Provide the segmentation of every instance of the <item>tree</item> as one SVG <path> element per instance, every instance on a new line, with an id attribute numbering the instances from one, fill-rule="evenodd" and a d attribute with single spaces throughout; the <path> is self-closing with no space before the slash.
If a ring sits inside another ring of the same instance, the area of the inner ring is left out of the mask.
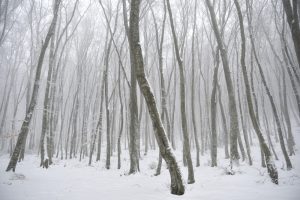
<path id="1" fill-rule="evenodd" d="M 191 63 L 192 71 L 192 75 L 191 92 L 192 92 L 191 96 L 192 114 L 192 120 L 193 130 L 196 148 L 196 167 L 200 166 L 200 147 L 199 143 L 197 126 L 195 110 L 196 109 L 195 102 L 195 38 L 196 28 L 197 10 L 197 1 L 195 0 L 194 17 L 192 39 L 192 65 Z"/>
<path id="2" fill-rule="evenodd" d="M 19 135 L 17 141 L 14 151 L 7 168 L 6 171 L 15 170 L 17 163 L 21 150 L 22 144 L 25 143 L 28 133 L 29 126 L 32 118 L 33 112 L 35 108 L 37 100 L 39 90 L 40 82 L 39 84 L 40 79 L 41 71 L 45 54 L 47 48 L 51 38 L 54 33 L 54 30 L 56 23 L 58 15 L 59 6 L 61 2 L 60 0 L 55 0 L 54 5 L 53 14 L 53 18 L 49 28 L 44 42 L 42 46 L 39 58 L 36 72 L 34 85 L 32 94 L 31 99 L 28 110 L 26 111 L 26 115 L 24 120 L 22 124 L 21 130 Z"/>
<path id="3" fill-rule="evenodd" d="M 258 124 L 253 107 L 250 89 L 250 86 L 248 78 L 246 65 L 245 63 L 246 47 L 246 42 L 244 30 L 242 13 L 239 5 L 238 0 L 234 0 L 235 5 L 237 10 L 240 28 L 241 40 L 241 65 L 243 74 L 244 82 L 246 90 L 246 94 L 249 112 L 253 126 L 254 128 L 260 143 L 260 145 L 265 156 L 268 172 L 272 180 L 275 184 L 278 184 L 278 173 L 272 157 L 271 153 L 265 141 L 262 133 Z"/>
<path id="4" fill-rule="evenodd" d="M 239 156 L 237 146 L 237 141 L 239 132 L 238 117 L 236 103 L 235 94 L 233 88 L 232 77 L 231 79 L 229 64 L 226 49 L 225 49 L 217 23 L 216 19 L 216 15 L 213 7 L 210 1 L 211 0 L 206 0 L 206 4 L 208 8 L 210 14 L 212 26 L 217 42 L 220 52 L 222 60 L 224 72 L 226 83 L 229 101 L 230 123 L 230 157 L 232 162 L 238 162 L 239 158 Z"/>
<path id="5" fill-rule="evenodd" d="M 136 79 L 136 75 L 135 71 L 133 54 L 131 52 L 130 54 L 131 71 L 130 90 L 130 142 L 130 146 L 129 150 L 130 154 L 130 167 L 129 174 L 137 173 L 135 172 L 139 171 L 139 161 L 138 146 L 137 142 L 138 136 L 137 137 L 138 131 L 138 114 L 137 99 L 136 84 L 137 80 Z M 129 42 L 130 50 L 131 48 L 131 41 L 130 43 L 131 38 L 130 37 L 132 36 L 129 34 L 133 32 L 131 30 L 132 26 L 131 24 L 132 22 L 131 20 L 128 28 L 128 21 L 126 7 L 126 0 L 123 0 L 123 11 L 125 30 Z M 132 19 L 131 14 L 135 14 L 131 12 L 130 13 L 130 19 Z"/>
<path id="6" fill-rule="evenodd" d="M 129 40 L 131 60 L 132 70 L 134 67 L 138 83 L 141 91 L 145 99 L 152 122 L 154 128 L 155 136 L 159 146 L 160 152 L 162 156 L 168 165 L 169 170 L 171 178 L 171 193 L 173 194 L 180 195 L 184 194 L 184 188 L 181 175 L 180 170 L 174 155 L 171 149 L 170 144 L 168 139 L 157 108 L 155 99 L 149 83 L 145 75 L 144 68 L 142 52 L 140 44 L 139 33 L 139 28 L 140 0 L 131 0 L 130 21 Z"/>
<path id="7" fill-rule="evenodd" d="M 172 33 L 175 50 L 175 53 L 179 69 L 180 79 L 180 101 L 181 119 L 181 123 L 183 135 L 183 145 L 184 151 L 183 155 L 184 159 L 186 159 L 188 167 L 188 183 L 191 184 L 195 182 L 194 175 L 193 165 L 192 162 L 190 150 L 190 143 L 187 125 L 186 113 L 185 92 L 185 82 L 184 73 L 183 62 L 180 55 L 178 42 L 175 30 L 172 13 L 171 9 L 170 2 L 169 0 L 166 0 L 168 13 L 169 13 L 169 19 L 171 27 L 171 31 Z"/>
<path id="8" fill-rule="evenodd" d="M 287 19 L 291 31 L 294 47 L 295 51 L 299 66 L 300 69 L 300 29 L 298 11 L 298 7 L 299 1 L 297 0 L 292 0 L 292 6 L 290 0 L 282 0 L 283 5 L 284 9 Z"/>
<path id="9" fill-rule="evenodd" d="M 265 78 L 260 61 L 259 61 L 255 46 L 253 33 L 251 20 L 252 12 L 251 14 L 252 9 L 248 3 L 247 4 L 247 15 L 249 26 L 250 40 L 255 60 L 256 61 L 259 72 L 262 82 L 267 94 L 269 101 L 271 105 L 272 111 L 275 118 L 275 121 L 280 141 L 280 145 L 286 162 L 287 168 L 288 170 L 292 168 L 292 165 L 288 155 L 286 149 L 284 142 L 284 140 L 281 126 L 278 113 L 274 102 L 273 96 L 272 96 L 268 85 Z M 270 174 L 270 175 L 274 181 L 275 184 L 276 182 L 276 174 L 274 169 L 270 169 L 268 168 Z M 269 163 L 269 167 L 271 167 L 272 166 L 270 162 L 268 163 L 267 161 L 267 166 Z M 266 153 L 265 154 L 265 156 L 269 156 Z M 270 172 L 274 171 L 274 173 L 270 173 Z M 263 151 L 264 147 L 262 147 Z"/>

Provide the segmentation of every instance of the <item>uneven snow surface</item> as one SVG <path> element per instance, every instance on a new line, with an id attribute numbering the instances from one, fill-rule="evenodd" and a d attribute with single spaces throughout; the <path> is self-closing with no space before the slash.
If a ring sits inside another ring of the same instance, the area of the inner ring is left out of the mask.
<path id="1" fill-rule="evenodd" d="M 0 200 L 95 200 L 173 200 L 177 199 L 184 200 L 260 200 L 300 200 L 300 161 L 299 150 L 296 151 L 296 156 L 291 157 L 292 162 L 294 169 L 286 172 L 280 148 L 276 143 L 277 154 L 280 156 L 280 161 L 276 161 L 279 174 L 279 185 L 274 185 L 270 180 L 265 168 L 260 168 L 260 153 L 257 147 L 252 147 L 252 155 L 254 159 L 254 166 L 248 166 L 247 162 L 240 162 L 240 167 L 234 167 L 235 175 L 227 175 L 225 174 L 229 161 L 224 159 L 224 153 L 222 148 L 218 149 L 218 167 L 213 168 L 209 167 L 209 155 L 201 156 L 201 166 L 193 169 L 195 169 L 196 184 L 186 185 L 185 195 L 181 196 L 171 195 L 169 190 L 170 184 L 169 174 L 164 164 L 161 176 L 153 176 L 157 163 L 158 151 L 150 151 L 147 156 L 142 155 L 140 162 L 141 172 L 134 175 L 126 175 L 129 168 L 128 151 L 123 149 L 122 160 L 122 170 L 117 170 L 117 157 L 115 153 L 112 158 L 112 165 L 110 170 L 105 169 L 104 151 L 102 151 L 102 157 L 101 162 L 94 162 L 92 166 L 88 166 L 88 159 L 84 159 L 79 163 L 79 159 L 67 160 L 54 159 L 54 164 L 47 169 L 39 168 L 39 162 L 40 158 L 36 155 L 26 155 L 25 160 L 17 165 L 16 173 L 10 172 L 5 172 L 9 159 L 9 155 L 4 155 L 0 156 Z M 181 151 L 176 151 L 175 153 L 180 164 L 185 182 L 187 179 L 187 168 L 182 166 L 181 155 Z M 300 144 L 300 130 L 298 127 L 294 132 L 298 149 Z M 191 154 L 195 157 L 195 151 Z"/>

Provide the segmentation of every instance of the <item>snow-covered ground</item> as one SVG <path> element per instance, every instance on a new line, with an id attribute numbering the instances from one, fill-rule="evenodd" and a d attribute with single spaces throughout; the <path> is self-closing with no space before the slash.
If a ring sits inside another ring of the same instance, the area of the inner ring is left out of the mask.
<path id="1" fill-rule="evenodd" d="M 108 170 L 104 169 L 105 163 L 104 154 L 102 154 L 103 159 L 99 163 L 94 162 L 92 166 L 88 166 L 88 160 L 85 159 L 80 162 L 76 159 L 70 160 L 63 160 L 55 159 L 54 163 L 48 170 L 39 167 L 39 157 L 36 155 L 26 155 L 24 162 L 18 163 L 16 173 L 10 172 L 4 172 L 9 160 L 9 155 L 4 155 L 0 156 L 0 200 L 82 200 L 86 199 L 119 200 L 171 200 L 175 199 L 196 200 L 220 200 L 257 200 L 261 199 L 266 200 L 300 200 L 300 160 L 299 151 L 296 152 L 296 156 L 291 157 L 294 169 L 290 171 L 285 170 L 280 148 L 276 147 L 281 160 L 276 162 L 279 174 L 279 185 L 274 185 L 270 180 L 265 168 L 260 167 L 260 155 L 257 148 L 252 149 L 254 165 L 250 167 L 246 162 L 241 162 L 239 167 L 234 168 L 236 175 L 226 175 L 225 170 L 228 166 L 228 160 L 223 159 L 223 149 L 219 149 L 218 167 L 213 168 L 209 167 L 209 155 L 201 156 L 201 166 L 193 169 L 195 169 L 195 175 L 196 183 L 190 185 L 186 185 L 186 190 L 185 195 L 181 196 L 171 195 L 169 190 L 170 184 L 169 174 L 164 164 L 161 176 L 153 176 L 157 162 L 158 152 L 150 151 L 147 156 L 143 156 L 140 162 L 141 172 L 134 175 L 125 175 L 129 168 L 128 151 L 123 151 L 122 167 L 121 171 L 117 169 L 117 158 L 115 154 L 112 158 L 112 169 Z M 300 129 L 294 131 L 298 146 L 300 142 Z M 181 167 L 184 179 L 187 180 L 187 168 Z M 181 157 L 181 153 L 178 150 L 177 157 L 182 167 Z"/>

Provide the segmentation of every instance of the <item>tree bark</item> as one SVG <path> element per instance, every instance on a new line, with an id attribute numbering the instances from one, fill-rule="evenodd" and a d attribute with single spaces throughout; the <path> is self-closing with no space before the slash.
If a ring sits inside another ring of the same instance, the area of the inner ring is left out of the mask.
<path id="1" fill-rule="evenodd" d="M 144 69 L 143 58 L 140 44 L 139 35 L 139 12 L 140 0 L 131 0 L 130 21 L 130 35 L 129 39 L 132 69 L 135 68 L 134 72 L 135 72 L 141 91 L 146 101 L 149 113 L 152 120 L 153 125 L 156 139 L 158 143 L 161 155 L 165 160 L 168 165 L 169 170 L 171 178 L 171 193 L 173 194 L 180 195 L 184 194 L 184 188 L 181 175 L 180 170 L 174 155 L 172 151 L 162 122 L 156 105 L 156 101 L 153 94 L 148 81 L 145 75 Z"/>
<path id="2" fill-rule="evenodd" d="M 266 81 L 263 70 L 258 58 L 254 42 L 253 33 L 251 22 L 251 20 L 249 16 L 249 13 L 247 13 L 248 19 L 250 36 L 250 40 L 253 51 L 254 57 L 258 67 L 260 76 L 270 102 L 273 114 L 274 114 L 276 124 L 279 137 L 280 141 L 280 145 L 286 162 L 287 168 L 289 171 L 292 167 L 292 165 L 288 155 L 286 149 L 284 142 L 283 134 L 282 130 L 278 113 L 275 104 L 274 100 L 272 96 L 269 88 Z M 267 147 L 262 146 L 262 150 L 263 150 L 266 157 L 266 161 L 268 171 L 274 183 L 278 184 L 278 178 L 277 169 L 271 166 L 275 166 L 272 161 L 270 152 L 266 145 L 261 142 L 259 143 Z M 250 9 L 248 3 L 247 4 L 248 10 Z M 257 125 L 259 129 L 259 124 L 257 124 Z M 255 129 L 256 125 L 254 125 Z M 267 158 L 268 157 L 270 157 L 270 159 Z M 273 171 L 274 173 L 271 172 Z"/>
<path id="3" fill-rule="evenodd" d="M 216 104 L 217 98 L 217 92 L 218 78 L 219 60 L 219 50 L 218 47 L 215 53 L 215 62 L 216 60 L 213 76 L 213 87 L 211 97 L 211 105 L 210 103 L 211 109 L 211 167 L 216 167 L 217 165 L 217 133 L 216 126 L 217 108 Z"/>
<path id="4" fill-rule="evenodd" d="M 212 26 L 217 41 L 221 56 L 222 60 L 225 77 L 226 82 L 229 101 L 230 123 L 230 154 L 231 162 L 238 163 L 239 157 L 238 149 L 237 146 L 239 130 L 237 109 L 235 97 L 232 80 L 230 73 L 230 71 L 228 59 L 226 50 L 223 44 L 223 43 L 219 29 L 217 24 L 215 12 L 210 0 L 206 0 L 207 7 L 208 7 L 211 18 Z"/>
<path id="5" fill-rule="evenodd" d="M 47 34 L 40 53 L 37 67 L 36 72 L 34 85 L 32 94 L 29 106 L 24 120 L 22 124 L 21 130 L 19 135 L 17 141 L 14 151 L 7 168 L 6 171 L 15 170 L 17 163 L 18 158 L 22 147 L 22 144 L 26 142 L 26 140 L 28 133 L 30 122 L 32 118 L 33 112 L 37 102 L 38 92 L 39 92 L 40 80 L 42 66 L 46 50 L 48 46 L 49 42 L 51 38 L 54 33 L 54 27 L 55 27 L 58 15 L 58 11 L 61 0 L 55 0 L 54 5 L 53 18 Z"/>
<path id="6" fill-rule="evenodd" d="M 300 33 L 299 20 L 298 15 L 297 4 L 300 4 L 298 0 L 292 0 L 293 4 L 293 8 L 290 2 L 290 0 L 282 0 L 283 5 L 287 19 L 291 31 L 294 47 L 298 63 L 300 69 Z"/>
<path id="7" fill-rule="evenodd" d="M 182 130 L 183 134 L 184 146 L 184 159 L 185 157 L 187 162 L 188 168 L 188 184 L 190 184 L 195 183 L 193 166 L 191 157 L 189 140 L 189 136 L 187 127 L 186 110 L 185 105 L 186 107 L 185 98 L 185 82 L 184 73 L 183 62 L 180 56 L 179 47 L 175 30 L 172 14 L 171 8 L 169 0 L 166 0 L 169 16 L 171 27 L 174 44 L 175 48 L 175 52 L 178 64 L 180 77 L 180 96 L 181 104 L 180 102 L 181 116 Z"/>
<path id="8" fill-rule="evenodd" d="M 278 173 L 270 151 L 266 143 L 256 118 L 253 106 L 252 101 L 249 82 L 248 78 L 246 65 L 245 63 L 246 43 L 244 29 L 242 14 L 240 7 L 240 6 L 237 0 L 234 0 L 235 5 L 237 10 L 240 28 L 241 40 L 241 64 L 246 91 L 246 95 L 247 99 L 249 112 L 253 126 L 255 130 L 260 143 L 260 145 L 265 156 L 267 167 L 268 172 L 272 180 L 275 184 L 278 184 Z"/>

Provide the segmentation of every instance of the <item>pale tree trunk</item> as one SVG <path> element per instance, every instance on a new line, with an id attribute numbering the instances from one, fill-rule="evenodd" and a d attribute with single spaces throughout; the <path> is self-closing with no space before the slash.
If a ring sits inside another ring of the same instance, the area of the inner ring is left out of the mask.
<path id="1" fill-rule="evenodd" d="M 280 145 L 286 162 L 287 168 L 289 171 L 292 167 L 292 165 L 288 155 L 286 149 L 284 142 L 283 134 L 278 114 L 273 97 L 272 96 L 270 90 L 268 86 L 260 63 L 257 55 L 255 46 L 254 42 L 253 33 L 251 22 L 251 18 L 250 13 L 251 15 L 251 9 L 250 4 L 249 6 L 247 2 L 247 7 L 248 11 L 247 14 L 249 26 L 250 36 L 250 40 L 254 55 L 255 60 L 257 64 L 262 82 L 265 89 L 271 105 L 272 111 L 274 115 L 278 133 L 280 141 Z M 273 163 L 269 149 L 269 148 L 262 147 L 262 151 L 263 150 L 266 157 L 266 161 L 267 167 L 270 175 L 274 183 L 278 183 L 278 177 L 276 168 L 275 168 L 271 166 L 276 166 Z M 276 174 L 271 172 L 276 170 Z M 264 143 L 260 142 L 261 146 L 262 145 Z M 267 157 L 270 157 L 269 160 Z M 269 162 L 272 161 L 272 163 Z"/>
<path id="2" fill-rule="evenodd" d="M 282 87 L 283 95 L 283 112 L 287 127 L 288 135 L 287 144 L 290 156 L 295 155 L 294 146 L 294 141 L 292 133 L 292 128 L 289 111 L 287 100 L 287 93 L 286 88 L 287 90 L 286 84 L 285 71 L 283 68 L 282 72 L 282 76 L 283 88 Z"/>
<path id="3" fill-rule="evenodd" d="M 227 123 L 224 110 L 222 101 L 221 96 L 222 98 L 220 86 L 219 84 L 217 85 L 218 89 L 218 96 L 219 96 L 218 100 L 221 113 L 222 123 L 224 134 L 224 147 L 225 155 L 225 159 L 228 159 L 229 157 L 229 152 L 228 148 L 229 144 L 228 139 L 229 133 L 228 135 Z"/>
<path id="4" fill-rule="evenodd" d="M 96 127 L 96 134 L 98 135 L 97 148 L 97 152 L 96 161 L 100 161 L 101 150 L 102 132 L 103 126 L 102 128 L 103 120 L 103 109 L 104 93 L 104 87 L 105 83 L 104 80 L 104 75 L 103 73 L 102 80 L 101 88 L 101 92 L 100 97 L 101 95 L 100 101 L 100 105 L 99 118 Z"/>
<path id="5" fill-rule="evenodd" d="M 179 47 L 175 30 L 172 13 L 171 9 L 170 2 L 169 0 L 166 0 L 169 16 L 172 33 L 175 49 L 176 58 L 178 63 L 180 78 L 180 97 L 181 103 L 180 101 L 181 116 L 182 130 L 183 134 L 184 146 L 184 158 L 186 159 L 188 167 L 188 184 L 191 184 L 195 182 L 194 176 L 194 172 L 193 167 L 191 155 L 190 148 L 189 136 L 187 127 L 186 110 L 185 105 L 186 107 L 185 98 L 185 82 L 184 73 L 183 62 L 180 56 Z"/>
<path id="6" fill-rule="evenodd" d="M 154 21 L 155 29 L 155 36 L 156 46 L 158 57 L 159 70 L 160 76 L 161 96 L 161 103 L 162 109 L 161 118 L 162 122 L 167 128 L 167 134 L 169 141 L 170 139 L 170 125 L 168 112 L 167 107 L 167 94 L 163 69 L 163 60 L 162 51 L 164 39 L 165 30 L 166 12 L 166 6 L 164 2 L 164 13 L 163 18 L 162 29 L 160 38 L 159 39 L 158 27 L 154 13 L 154 12 L 150 3 L 150 7 L 152 16 Z M 155 176 L 156 175 L 159 175 L 161 172 L 162 161 L 162 157 L 163 156 L 159 155 L 159 161 Z M 147 58 L 147 53 L 146 56 Z"/>
<path id="7" fill-rule="evenodd" d="M 50 123 L 49 125 L 50 120 L 49 120 L 50 100 L 50 84 L 52 80 L 53 70 L 55 64 L 54 57 L 54 48 L 55 32 L 56 28 L 54 26 L 53 35 L 50 43 L 49 62 L 49 66 L 47 78 L 46 88 L 44 100 L 43 116 L 42 121 L 42 129 L 40 141 L 40 149 L 41 159 L 40 166 L 43 166 L 44 164 L 45 149 L 44 144 L 45 136 L 49 137 L 49 131 Z M 52 164 L 52 158 L 50 155 L 49 160 L 49 164 Z M 49 138 L 46 139 L 49 140 Z"/>
<path id="8" fill-rule="evenodd" d="M 293 145 L 294 146 L 295 144 L 292 132 L 290 116 L 288 108 L 286 86 L 286 78 L 285 65 L 287 70 L 291 83 L 297 106 L 298 106 L 298 113 L 300 117 L 300 99 L 294 79 L 290 68 L 292 68 L 289 64 L 286 52 L 284 49 L 286 48 L 286 43 L 284 35 L 284 23 L 283 25 L 283 29 L 281 33 L 279 33 L 281 38 L 282 52 L 284 61 L 281 60 L 278 54 L 277 54 L 271 41 L 268 34 L 265 32 L 266 37 L 268 42 L 275 57 L 279 62 L 282 68 L 282 79 L 283 85 L 282 83 L 283 89 L 282 87 L 283 94 L 281 93 L 281 89 L 280 85 L 281 81 L 280 78 L 276 78 L 279 84 L 279 90 L 280 100 L 283 99 L 281 102 L 283 113 L 284 118 L 286 123 L 288 136 L 287 143 L 288 141 L 288 147 L 290 156 L 295 154 Z"/>
<path id="9" fill-rule="evenodd" d="M 192 123 L 194 135 L 194 137 L 196 148 L 196 167 L 200 166 L 200 147 L 199 143 L 197 125 L 196 121 L 195 106 L 195 45 L 195 34 L 196 30 L 197 6 L 197 1 L 195 1 L 194 16 L 194 21 L 192 39 L 192 74 L 191 93 L 191 97 L 192 115 Z"/>
<path id="10" fill-rule="evenodd" d="M 265 123 L 266 130 L 267 134 L 267 137 L 269 145 L 270 146 L 274 156 L 277 161 L 278 159 L 277 153 L 276 153 L 271 139 L 270 130 L 269 122 L 267 117 L 265 108 L 263 93 L 262 95 L 262 107 L 263 109 L 264 107 L 263 112 Z"/>
<path id="11" fill-rule="evenodd" d="M 239 146 L 242 156 L 242 160 L 243 162 L 246 158 L 245 148 L 244 148 L 240 132 L 238 135 L 238 142 Z M 240 76 L 239 72 L 239 68 L 237 68 L 236 85 L 237 89 L 238 103 L 239 108 L 241 108 L 240 104 L 239 87 L 240 87 L 239 84 L 239 74 Z M 238 51 L 237 49 L 239 48 L 236 48 L 236 52 L 237 58 L 236 56 L 237 66 L 239 66 L 238 57 L 239 53 L 238 55 Z M 240 113 L 241 123 L 243 127 L 243 120 L 242 122 L 243 117 L 243 113 L 241 111 L 240 109 Z M 242 129 L 244 133 L 244 128 L 242 128 Z"/>
<path id="12" fill-rule="evenodd" d="M 138 147 L 137 143 L 138 135 L 137 137 L 138 131 L 138 114 L 137 99 L 136 82 L 137 82 L 136 78 L 136 74 L 134 64 L 134 56 L 132 51 L 131 53 L 132 45 L 131 39 L 133 32 L 132 34 L 131 28 L 132 30 L 132 18 L 135 12 L 130 12 L 130 23 L 128 28 L 128 24 L 127 11 L 126 4 L 126 0 L 123 0 L 123 7 L 124 23 L 127 36 L 129 42 L 130 50 L 131 75 L 130 86 L 130 119 L 130 127 L 129 125 L 130 133 L 130 142 L 129 146 L 130 158 L 130 165 L 129 174 L 133 174 L 139 171 L 139 164 Z M 131 6 L 132 5 L 140 2 L 131 2 Z"/>
<path id="13" fill-rule="evenodd" d="M 241 44 L 242 48 L 241 53 L 241 64 L 246 91 L 246 95 L 247 99 L 249 112 L 253 126 L 256 132 L 261 147 L 265 157 L 268 172 L 272 180 L 275 184 L 278 184 L 278 173 L 270 151 L 265 141 L 256 118 L 255 113 L 253 107 L 251 95 L 250 88 L 245 61 L 246 45 L 245 35 L 244 30 L 242 13 L 240 7 L 240 6 L 237 0 L 234 0 L 235 5 L 237 10 L 239 21 L 241 37 Z"/>
<path id="14" fill-rule="evenodd" d="M 124 110 L 123 107 L 122 92 L 121 87 L 121 79 L 120 79 L 121 77 L 120 72 L 121 68 L 119 65 L 119 70 L 118 74 L 119 78 L 118 86 L 119 94 L 119 99 L 121 108 L 120 109 L 120 129 L 119 131 L 117 144 L 118 146 L 118 169 L 122 168 L 121 167 L 121 139 L 123 131 L 123 129 L 124 119 L 123 114 L 124 116 L 123 111 Z"/>
<path id="15" fill-rule="evenodd" d="M 243 112 L 241 100 L 240 89 L 239 80 L 237 80 L 237 90 L 238 100 L 240 115 L 241 120 L 242 128 L 243 133 L 245 142 L 247 155 L 248 157 L 249 165 L 252 166 L 253 162 L 252 163 L 251 151 L 249 141 L 246 125 L 246 122 L 243 114 L 245 111 L 244 109 L 244 112 Z M 238 73 L 237 76 L 238 78 L 240 75 L 240 73 Z"/>
<path id="16" fill-rule="evenodd" d="M 32 118 L 33 112 L 37 102 L 38 93 L 40 84 L 40 79 L 42 66 L 46 50 L 48 46 L 49 42 L 51 38 L 54 33 L 54 27 L 55 27 L 58 15 L 58 11 L 61 0 L 55 0 L 54 5 L 53 15 L 54 15 L 50 26 L 41 50 L 38 62 L 33 90 L 30 102 L 25 118 L 22 124 L 21 130 L 19 135 L 17 141 L 14 151 L 7 168 L 6 171 L 15 170 L 22 146 L 22 144 L 26 142 L 26 140 L 28 133 L 30 122 Z"/>
<path id="17" fill-rule="evenodd" d="M 148 81 L 145 75 L 144 69 L 143 58 L 140 44 L 139 39 L 139 12 L 140 0 L 131 0 L 130 21 L 130 35 L 129 39 L 130 49 L 131 59 L 132 57 L 131 63 L 135 69 L 136 76 L 142 93 L 145 99 L 147 104 L 148 110 L 150 114 L 155 132 L 155 136 L 159 146 L 160 152 L 162 156 L 165 160 L 168 166 L 171 178 L 171 193 L 173 194 L 180 195 L 184 194 L 184 188 L 182 178 L 178 164 L 172 151 L 163 125 L 156 105 L 156 101 L 153 94 Z"/>
<path id="18" fill-rule="evenodd" d="M 298 92 L 296 83 L 293 76 L 291 69 L 293 69 L 294 68 L 292 63 L 290 60 L 285 37 L 285 24 L 283 20 L 282 30 L 281 33 L 278 29 L 277 31 L 280 36 L 281 40 L 281 47 L 283 58 L 283 62 L 277 53 L 272 42 L 271 41 L 270 37 L 266 31 L 267 30 L 264 30 L 267 40 L 270 46 L 271 50 L 283 69 L 286 68 L 291 82 L 293 93 L 294 93 L 297 106 L 298 110 L 298 115 L 300 118 L 300 97 Z M 294 74 L 296 77 L 297 79 L 297 71 L 293 71 L 295 72 Z"/>
<path id="19" fill-rule="evenodd" d="M 211 167 L 216 167 L 217 165 L 217 133 L 216 126 L 217 108 L 216 104 L 217 98 L 217 92 L 218 78 L 219 60 L 219 50 L 217 47 L 217 49 L 215 52 L 215 66 L 213 76 L 213 87 L 211 97 L 211 105 L 210 103 L 211 111 Z"/>
<path id="20" fill-rule="evenodd" d="M 230 154 L 231 162 L 236 163 L 238 163 L 239 157 L 238 148 L 237 146 L 239 130 L 238 119 L 235 96 L 233 86 L 232 77 L 231 79 L 229 64 L 226 50 L 223 43 L 219 29 L 217 24 L 215 12 L 210 0 L 206 0 L 207 7 L 208 7 L 211 18 L 212 26 L 218 45 L 220 52 L 222 60 L 227 89 L 229 101 L 230 123 Z"/>

